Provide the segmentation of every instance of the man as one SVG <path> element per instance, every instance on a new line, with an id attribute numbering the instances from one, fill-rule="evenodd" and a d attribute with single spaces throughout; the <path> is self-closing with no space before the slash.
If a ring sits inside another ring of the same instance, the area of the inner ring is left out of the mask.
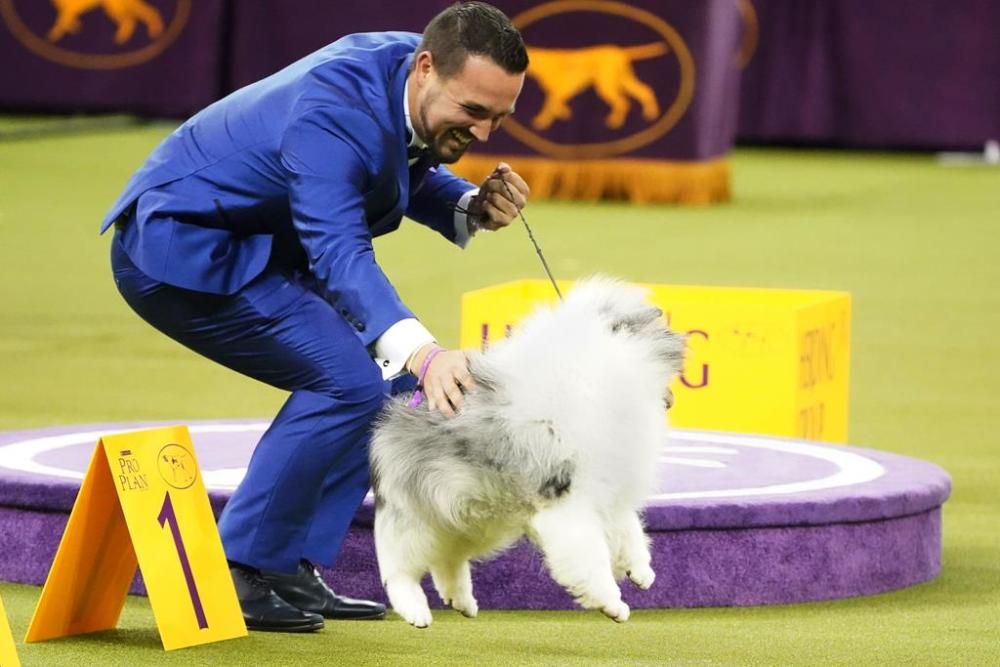
<path id="1" fill-rule="evenodd" d="M 404 214 L 463 247 L 476 230 L 505 228 L 525 204 L 528 188 L 521 178 L 503 163 L 479 189 L 437 165 L 457 161 L 473 141 L 484 141 L 514 109 L 528 63 L 522 38 L 503 14 L 487 4 L 472 2 L 450 7 L 432 20 L 422 36 L 398 32 L 350 35 L 201 111 L 164 140 L 130 181 L 101 227 L 116 226 L 111 259 L 117 285 L 126 302 L 151 325 L 203 356 L 292 393 L 254 451 L 246 476 L 220 517 L 219 528 L 247 625 L 253 630 L 306 631 L 320 629 L 325 618 L 381 618 L 383 605 L 336 596 L 320 579 L 313 563 L 333 564 L 352 517 L 369 487 L 367 445 L 369 428 L 390 390 L 412 388 L 419 374 L 430 408 L 453 415 L 471 381 L 464 352 L 442 350 L 403 303 L 375 261 L 371 238 L 397 229 Z"/>

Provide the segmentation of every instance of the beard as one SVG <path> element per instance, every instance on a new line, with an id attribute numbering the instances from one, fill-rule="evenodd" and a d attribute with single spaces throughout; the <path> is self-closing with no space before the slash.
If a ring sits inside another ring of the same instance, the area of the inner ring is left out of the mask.
<path id="1" fill-rule="evenodd" d="M 425 134 L 430 137 L 425 140 L 430 151 L 440 163 L 449 164 L 457 162 L 474 141 L 473 135 L 464 127 L 444 125 L 437 129 L 431 128 L 427 116 L 426 103 L 419 111 L 418 115 Z"/>
<path id="2" fill-rule="evenodd" d="M 458 128 L 450 128 L 437 134 L 428 146 L 441 163 L 450 164 L 458 161 L 472 143 L 473 139 L 465 130 Z"/>

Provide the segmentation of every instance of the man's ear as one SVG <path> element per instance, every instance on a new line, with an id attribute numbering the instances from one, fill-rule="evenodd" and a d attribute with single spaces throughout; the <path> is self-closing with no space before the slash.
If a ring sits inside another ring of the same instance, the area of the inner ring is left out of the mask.
<path id="1" fill-rule="evenodd" d="M 434 72 L 433 57 L 430 51 L 420 51 L 415 57 L 414 64 L 414 69 L 417 82 L 422 86 L 426 81 Z"/>

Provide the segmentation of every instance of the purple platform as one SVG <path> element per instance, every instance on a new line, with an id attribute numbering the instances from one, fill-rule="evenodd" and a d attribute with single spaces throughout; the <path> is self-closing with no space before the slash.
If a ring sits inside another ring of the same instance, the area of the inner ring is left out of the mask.
<path id="1" fill-rule="evenodd" d="M 626 601 L 634 608 L 761 605 L 849 597 L 898 589 L 935 578 L 941 568 L 941 507 L 951 491 L 948 473 L 931 463 L 879 451 L 762 436 L 675 430 L 661 453 L 661 487 L 649 500 L 646 516 L 657 580 L 649 592 L 623 586 Z M 133 423 L 77 426 L 0 433 L 0 580 L 39 584 L 44 581 L 97 439 L 114 431 L 139 429 L 163 423 Z M 481 608 L 573 609 L 571 597 L 548 577 L 540 555 L 529 543 L 522 543 L 493 560 L 474 567 L 475 590 Z M 236 420 L 224 422 L 188 422 L 214 510 L 219 512 L 242 476 L 252 448 L 268 423 L 262 421 Z M 323 573 L 339 593 L 385 600 L 378 578 L 372 535 L 373 506 L 367 501 L 356 517 L 336 566 Z M 140 578 L 132 590 L 145 592 Z"/>

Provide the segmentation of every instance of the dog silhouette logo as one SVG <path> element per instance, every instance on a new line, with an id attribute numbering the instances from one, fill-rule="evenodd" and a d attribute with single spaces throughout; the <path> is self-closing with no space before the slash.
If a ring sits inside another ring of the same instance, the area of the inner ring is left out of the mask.
<path id="1" fill-rule="evenodd" d="M 57 12 L 56 20 L 46 36 L 50 42 L 57 42 L 70 33 L 79 33 L 82 27 L 80 17 L 85 14 L 100 8 L 109 19 L 113 21 L 116 27 L 114 42 L 120 45 L 127 43 L 132 37 L 138 22 L 143 23 L 151 40 L 160 36 L 164 28 L 162 15 L 155 7 L 142 0 L 50 0 Z"/>
<path id="2" fill-rule="evenodd" d="M 658 14 L 623 3 L 603 0 L 556 0 L 536 5 L 511 18 L 528 45 L 529 65 L 527 75 L 531 85 L 526 85 L 520 105 L 528 110 L 530 121 L 507 118 L 503 128 L 518 141 L 547 157 L 572 160 L 606 158 L 632 152 L 659 139 L 672 129 L 684 115 L 694 96 L 696 65 L 680 33 Z"/>
<path id="3" fill-rule="evenodd" d="M 547 130 L 555 120 L 571 120 L 572 112 L 567 103 L 591 86 L 610 109 L 604 121 L 607 128 L 617 130 L 623 125 L 631 107 L 631 98 L 640 103 L 643 117 L 649 121 L 655 121 L 660 116 L 660 106 L 654 90 L 638 78 L 633 67 L 633 62 L 658 57 L 667 53 L 669 47 L 664 41 L 637 46 L 602 45 L 580 49 L 551 49 L 532 47 L 528 49 L 530 62 L 528 73 L 545 93 L 545 104 L 532 121 L 532 126 L 539 130 Z"/>
<path id="4" fill-rule="evenodd" d="M 197 467 L 193 456 L 181 445 L 172 443 L 164 446 L 160 451 L 157 458 L 157 466 L 160 476 L 168 485 L 177 489 L 186 489 L 193 485 L 197 477 Z"/>
<path id="5" fill-rule="evenodd" d="M 18 41 L 35 55 L 65 66 L 83 69 L 112 69 L 136 66 L 160 55 L 183 31 L 191 12 L 192 0 L 0 0 L 0 17 Z"/>

